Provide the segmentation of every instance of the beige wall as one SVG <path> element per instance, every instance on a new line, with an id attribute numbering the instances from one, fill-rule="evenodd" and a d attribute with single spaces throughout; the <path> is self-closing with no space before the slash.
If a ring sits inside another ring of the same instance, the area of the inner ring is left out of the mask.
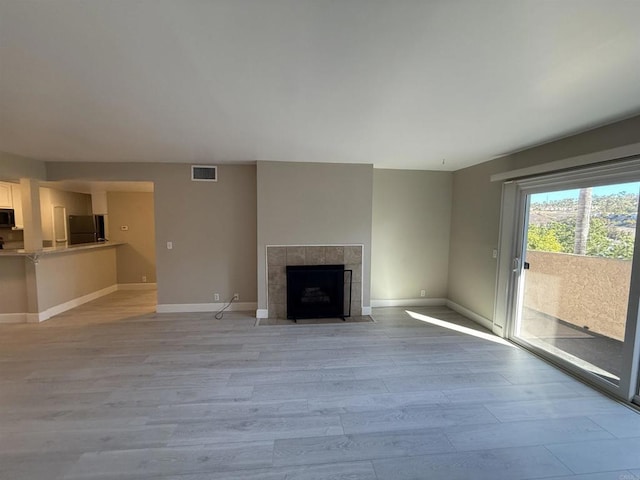
<path id="1" fill-rule="evenodd" d="M 108 192 L 107 197 L 109 232 L 108 238 L 110 241 L 127 243 L 117 248 L 117 272 L 119 284 L 148 282 L 153 284 L 156 280 L 154 201 L 152 193 L 122 192 Z M 127 226 L 128 230 L 122 231 L 120 226 Z"/>
<path id="2" fill-rule="evenodd" d="M 370 165 L 347 165 L 258 162 L 257 168 L 252 166 L 219 166 L 220 182 L 214 185 L 189 182 L 189 165 L 51 162 L 47 164 L 48 179 L 54 181 L 67 179 L 155 181 L 156 237 L 159 303 L 196 303 L 211 302 L 211 294 L 217 291 L 225 296 L 239 290 L 242 301 L 254 301 L 257 290 L 259 308 L 266 308 L 265 246 L 269 244 L 300 244 L 361 243 L 365 245 L 365 269 L 370 268 L 374 171 Z M 496 274 L 496 262 L 492 257 L 492 250 L 497 247 L 500 212 L 501 185 L 488 181 L 491 174 L 634 143 L 640 142 L 640 116 L 634 118 L 458 171 L 453 173 L 448 278 L 448 298 L 486 318 L 493 318 Z M 366 270 L 363 284 L 365 305 L 369 305 L 370 271 Z M 174 241 L 174 250 L 166 250 L 166 241 Z"/>
<path id="3" fill-rule="evenodd" d="M 213 293 L 219 293 L 224 300 L 238 291 L 241 302 L 256 302 L 257 281 L 261 282 L 261 290 L 266 307 L 266 292 L 264 248 L 265 244 L 284 244 L 309 243 L 332 244 L 357 243 L 365 246 L 364 298 L 366 307 L 369 303 L 373 172 L 371 165 L 305 164 L 269 162 L 259 162 L 262 176 L 258 186 L 255 165 L 219 165 L 219 181 L 215 183 L 190 181 L 190 166 L 182 164 L 134 164 L 53 162 L 47 164 L 48 179 L 52 181 L 70 179 L 117 181 L 153 181 L 155 185 L 156 257 L 159 304 L 211 303 Z M 257 225 L 262 233 L 262 246 L 257 248 Z M 257 203 L 265 215 L 257 219 Z M 174 242 L 172 251 L 165 248 L 168 241 Z M 261 270 L 259 276 L 255 267 L 259 262 Z"/>
<path id="4" fill-rule="evenodd" d="M 256 302 L 256 165 L 222 165 L 218 167 L 219 181 L 214 183 L 206 182 L 191 182 L 189 164 L 101 163 L 52 162 L 47 164 L 49 180 L 79 179 L 113 181 L 154 181 L 155 224 L 156 230 L 156 261 L 159 304 L 179 304 L 212 303 L 213 292 L 217 292 L 225 299 L 237 292 L 241 302 Z M 167 241 L 172 241 L 174 248 L 170 251 L 166 247 Z"/>
<path id="5" fill-rule="evenodd" d="M 491 250 L 497 246 L 501 203 L 501 183 L 490 183 L 489 178 L 492 174 L 640 142 L 640 116 L 567 138 L 454 172 L 449 274 L 449 299 L 486 318 L 493 319 L 497 262 L 491 257 Z"/>
<path id="6" fill-rule="evenodd" d="M 526 260 L 530 263 L 530 269 L 526 271 L 525 289 L 523 303 L 525 307 L 538 311 L 580 327 L 586 326 L 592 331 L 622 341 L 624 340 L 631 274 L 631 261 L 560 253 L 528 251 Z"/>
<path id="7" fill-rule="evenodd" d="M 37 287 L 38 311 L 42 312 L 47 309 L 117 284 L 116 269 L 116 247 L 77 251 L 72 253 L 41 256 L 36 266 L 37 276 Z"/>
<path id="8" fill-rule="evenodd" d="M 375 169 L 373 175 L 372 277 L 371 299 L 414 299 L 420 296 L 420 290 L 425 289 L 427 298 L 446 298 L 447 294 L 452 186 L 453 173 L 445 172 L 394 170 Z"/>
<path id="9" fill-rule="evenodd" d="M 523 168 L 551 161 L 563 159 L 640 142 L 640 115 L 632 118 L 595 129 L 522 151 L 505 157 L 512 163 L 510 169 Z"/>
<path id="10" fill-rule="evenodd" d="M 190 182 L 190 165 L 174 164 L 122 164 L 51 162 L 47 166 L 50 181 L 67 179 L 153 181 L 155 185 L 156 250 L 158 286 L 158 304 L 188 303 L 211 303 L 214 291 L 224 299 L 236 292 L 240 293 L 240 302 L 256 302 L 257 282 L 266 309 L 265 244 L 319 243 L 324 244 L 362 243 L 365 247 L 365 306 L 369 303 L 371 235 L 371 213 L 373 170 L 371 165 L 306 164 L 269 162 L 258 162 L 260 180 L 256 180 L 256 165 L 219 166 L 219 181 L 215 183 Z M 257 248 L 257 226 L 261 232 L 262 244 Z M 167 250 L 166 241 L 173 241 L 173 250 Z M 257 219 L 257 207 L 264 213 Z M 256 263 L 260 266 L 260 275 L 256 270 Z"/>
<path id="11" fill-rule="evenodd" d="M 91 196 L 86 194 L 58 190 L 44 187 L 40 187 L 41 223 L 42 221 L 42 236 L 44 241 L 53 241 L 53 214 L 52 207 L 57 206 L 65 207 L 66 211 L 66 216 L 73 215 L 89 215 L 92 213 L 91 206 Z"/>
<path id="12" fill-rule="evenodd" d="M 23 313 L 27 312 L 27 288 L 25 280 L 25 259 L 22 257 L 0 257 L 0 314 L 15 313 Z"/>
<path id="13" fill-rule="evenodd" d="M 0 151 L 0 180 L 18 182 L 22 178 L 32 178 L 42 180 L 46 180 L 46 167 L 44 162 Z"/>
<path id="14" fill-rule="evenodd" d="M 493 314 L 497 261 L 492 257 L 493 249 L 497 248 L 500 213 L 501 193 L 501 184 L 488 182 L 490 175 L 505 170 L 506 162 L 500 160 L 483 164 L 456 172 L 453 177 L 453 195 L 449 260 L 448 299 L 488 319 L 493 319 Z"/>
<path id="15" fill-rule="evenodd" d="M 91 162 L 47 162 L 47 180 L 54 181 L 73 179 L 103 181 L 153 181 L 156 176 L 160 175 L 164 175 L 175 167 L 171 164 L 129 163 L 107 162 L 109 163 Z M 189 168 L 185 164 L 184 168 Z"/>
<path id="16" fill-rule="evenodd" d="M 189 165 L 175 165 L 161 176 L 155 178 L 156 227 L 158 284 L 158 303 L 172 304 L 187 303 L 212 303 L 214 292 L 220 293 L 222 299 L 229 299 L 236 291 L 240 296 L 240 302 L 256 302 L 256 166 L 218 166 L 219 182 L 191 182 Z M 173 241 L 173 250 L 166 249 L 167 241 Z"/>
<path id="17" fill-rule="evenodd" d="M 257 162 L 258 238 L 258 309 L 267 309 L 266 262 L 266 245 L 329 245 L 364 244 L 363 267 L 363 306 L 368 307 L 370 303 L 373 166 L 368 165 L 300 163 L 280 162 Z"/>

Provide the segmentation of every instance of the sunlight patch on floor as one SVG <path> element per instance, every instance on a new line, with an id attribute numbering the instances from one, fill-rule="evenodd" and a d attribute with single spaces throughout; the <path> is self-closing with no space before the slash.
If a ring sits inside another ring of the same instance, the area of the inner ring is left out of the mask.
<path id="1" fill-rule="evenodd" d="M 513 344 L 501 338 L 490 333 L 483 332 L 467 327 L 462 326 L 425 315 L 407 310 L 404 311 L 413 318 L 417 320 L 437 326 L 445 328 L 461 333 L 496 343 L 513 348 L 517 348 Z"/>

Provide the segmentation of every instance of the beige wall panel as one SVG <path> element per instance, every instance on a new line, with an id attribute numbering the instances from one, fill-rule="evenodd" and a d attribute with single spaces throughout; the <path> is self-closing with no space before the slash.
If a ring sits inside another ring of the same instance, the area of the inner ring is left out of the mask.
<path id="1" fill-rule="evenodd" d="M 371 299 L 406 299 L 420 297 L 420 290 L 425 289 L 427 298 L 443 298 L 447 296 L 452 186 L 452 173 L 444 172 L 393 170 L 374 169 L 373 179 L 372 276 Z"/>
<path id="2" fill-rule="evenodd" d="M 459 171 L 454 173 L 453 188 L 453 202 L 452 206 L 448 296 L 450 300 L 463 306 L 488 319 L 493 319 L 494 296 L 497 262 L 492 256 L 493 249 L 497 247 L 500 215 L 501 193 L 502 189 L 501 184 L 488 182 L 491 174 L 503 171 L 505 163 L 501 161 L 494 161 Z"/>
<path id="3" fill-rule="evenodd" d="M 0 314 L 13 313 L 26 313 L 28 308 L 27 299 L 27 292 L 25 278 L 25 258 L 21 257 L 0 257 Z"/>
<path id="4" fill-rule="evenodd" d="M 169 172 L 174 171 L 175 164 L 133 163 L 105 162 L 46 162 L 47 180 L 51 181 L 70 180 L 74 179 L 79 180 L 108 181 L 153 181 L 155 177 L 165 175 Z M 183 165 L 184 168 L 189 169 L 188 165 Z"/>
<path id="5" fill-rule="evenodd" d="M 37 265 L 38 301 L 38 307 L 41 311 L 111 286 L 117 284 L 116 267 L 116 247 L 77 251 L 72 253 L 41 256 Z"/>
<path id="6" fill-rule="evenodd" d="M 256 302 L 256 166 L 218 166 L 219 182 L 195 182 L 190 180 L 190 165 L 172 165 L 164 168 L 155 178 L 156 249 L 158 280 L 158 304 L 203 303 L 213 303 L 213 293 L 219 293 L 222 299 L 227 300 L 235 293 L 239 293 L 240 302 Z M 167 244 L 171 240 L 174 249 L 168 250 Z"/>
<path id="7" fill-rule="evenodd" d="M 147 283 L 156 283 L 155 237 L 154 206 L 153 193 L 115 192 L 107 192 L 108 216 L 110 228 L 108 237 L 110 241 L 127 243 L 117 248 L 117 268 L 119 284 L 144 282 L 143 275 Z M 128 230 L 122 231 L 120 226 L 126 226 Z"/>
<path id="8" fill-rule="evenodd" d="M 44 162 L 0 151 L 0 180 L 17 182 L 22 178 L 31 178 L 41 180 L 46 180 L 46 167 Z"/>
<path id="9" fill-rule="evenodd" d="M 257 162 L 258 226 L 258 308 L 265 309 L 267 305 L 265 249 L 267 245 L 321 245 L 364 244 L 363 280 L 363 305 L 368 307 L 370 303 L 371 263 L 371 246 L 373 171 L 372 165 L 299 163 L 282 162 Z"/>

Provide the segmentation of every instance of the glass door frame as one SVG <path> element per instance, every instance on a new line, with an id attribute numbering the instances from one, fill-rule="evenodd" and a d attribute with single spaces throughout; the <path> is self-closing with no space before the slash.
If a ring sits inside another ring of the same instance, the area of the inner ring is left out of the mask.
<path id="1" fill-rule="evenodd" d="M 494 315 L 494 332 L 520 345 L 600 389 L 626 402 L 634 402 L 640 405 L 640 396 L 638 389 L 640 382 L 640 231 L 635 238 L 634 249 L 622 362 L 622 372 L 619 385 L 611 383 L 593 373 L 586 371 L 515 336 L 515 329 L 522 310 L 523 274 L 530 195 L 550 191 L 574 189 L 640 181 L 640 158 L 633 159 L 582 168 L 509 181 L 503 184 L 496 297 Z"/>

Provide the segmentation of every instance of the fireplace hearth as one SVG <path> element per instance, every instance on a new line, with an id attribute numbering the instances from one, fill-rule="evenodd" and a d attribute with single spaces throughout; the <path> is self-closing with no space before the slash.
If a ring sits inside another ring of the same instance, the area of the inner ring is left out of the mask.
<path id="1" fill-rule="evenodd" d="M 344 318 L 350 316 L 352 270 L 345 270 L 345 265 L 291 265 L 286 267 L 287 293 L 287 318 L 292 320 L 312 318 Z"/>

